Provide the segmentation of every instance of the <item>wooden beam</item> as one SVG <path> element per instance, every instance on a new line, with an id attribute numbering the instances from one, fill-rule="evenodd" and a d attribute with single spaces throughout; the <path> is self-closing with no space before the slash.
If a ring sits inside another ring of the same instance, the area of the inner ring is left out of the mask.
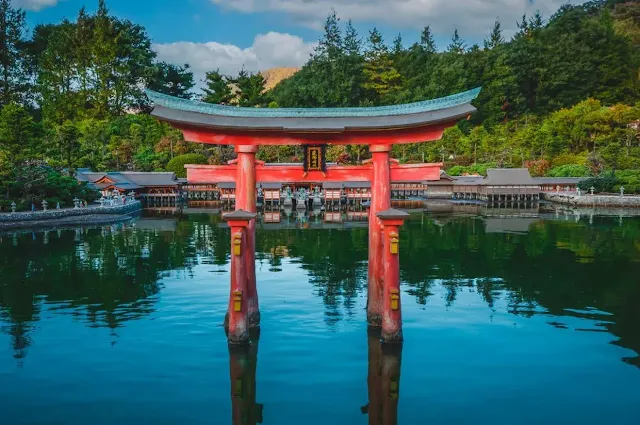
<path id="1" fill-rule="evenodd" d="M 456 122 L 444 122 L 424 127 L 370 131 L 350 131 L 331 133 L 316 132 L 302 133 L 291 133 L 275 131 L 255 131 L 237 132 L 218 129 L 207 129 L 175 125 L 183 133 L 185 140 L 193 142 L 218 145 L 294 145 L 317 144 L 349 145 L 358 144 L 362 145 L 381 144 L 400 144 L 435 141 L 440 139 L 445 129 L 452 126 Z"/>

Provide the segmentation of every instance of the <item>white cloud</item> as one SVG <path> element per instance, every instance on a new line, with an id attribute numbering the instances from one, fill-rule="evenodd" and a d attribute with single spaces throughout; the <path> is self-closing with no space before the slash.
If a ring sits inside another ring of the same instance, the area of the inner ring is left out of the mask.
<path id="1" fill-rule="evenodd" d="M 199 83 L 208 71 L 219 69 L 223 74 L 234 75 L 244 66 L 248 71 L 253 72 L 263 71 L 275 67 L 299 67 L 307 61 L 313 49 L 314 44 L 306 43 L 300 37 L 288 34 L 272 32 L 255 36 L 253 45 L 247 48 L 241 48 L 235 45 L 215 42 L 200 43 L 188 42 L 178 42 L 163 44 L 154 44 L 153 48 L 158 54 L 159 60 L 181 65 L 187 63 L 191 66 L 195 79 Z"/>
<path id="2" fill-rule="evenodd" d="M 584 0 L 356 0 L 209 0 L 221 7 L 245 13 L 266 12 L 275 12 L 284 13 L 294 18 L 296 22 L 315 28 L 320 28 L 325 18 L 333 9 L 341 18 L 376 24 L 387 24 L 402 28 L 420 29 L 429 24 L 436 33 L 450 33 L 456 26 L 462 35 L 475 36 L 486 34 L 490 29 L 497 16 L 508 34 L 516 28 L 516 23 L 524 13 L 531 14 L 538 10 L 547 18 L 562 5 L 568 3 L 584 3 Z"/>
<path id="3" fill-rule="evenodd" d="M 13 0 L 13 4 L 15 7 L 22 8 L 27 10 L 38 11 L 45 8 L 49 7 L 54 6 L 58 3 L 58 0 Z"/>

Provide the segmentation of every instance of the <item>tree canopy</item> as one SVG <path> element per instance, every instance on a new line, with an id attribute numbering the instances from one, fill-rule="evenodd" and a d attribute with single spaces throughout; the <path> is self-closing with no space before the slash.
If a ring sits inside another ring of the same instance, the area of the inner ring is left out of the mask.
<path id="1" fill-rule="evenodd" d="M 148 116 L 150 105 L 144 87 L 181 98 L 248 107 L 342 107 L 398 104 L 437 98 L 480 86 L 484 87 L 475 104 L 479 113 L 448 130 L 439 142 L 395 146 L 393 154 L 402 162 L 445 161 L 445 167 L 468 173 L 491 166 L 531 166 L 538 173 L 571 174 L 640 168 L 640 7 L 637 2 L 608 0 L 563 6 L 552 17 L 526 16 L 519 21 L 517 32 L 509 39 L 503 34 L 501 21 L 496 21 L 480 45 L 467 42 L 463 26 L 456 29 L 444 51 L 438 51 L 430 25 L 426 25 L 412 45 L 405 44 L 402 33 L 388 42 L 375 27 L 363 38 L 349 21 L 343 23 L 334 11 L 326 19 L 323 33 L 312 55 L 300 71 L 267 92 L 263 75 L 242 69 L 237 75 L 226 75 L 212 68 L 201 85 L 196 82 L 189 65 L 158 62 L 145 27 L 111 14 L 105 1 L 99 0 L 96 13 L 81 8 L 75 18 L 27 29 L 24 11 L 7 0 L 0 0 L 0 180 L 11 179 L 28 164 L 59 169 L 129 170 L 140 171 L 167 170 L 170 160 L 185 154 L 203 155 L 207 163 L 220 164 L 234 157 L 232 148 L 185 142 L 180 133 Z M 370 155 L 365 147 L 330 146 L 327 159 L 344 163 L 363 161 Z M 264 147 L 258 155 L 270 161 L 288 162 L 300 160 L 299 148 L 288 147 Z"/>

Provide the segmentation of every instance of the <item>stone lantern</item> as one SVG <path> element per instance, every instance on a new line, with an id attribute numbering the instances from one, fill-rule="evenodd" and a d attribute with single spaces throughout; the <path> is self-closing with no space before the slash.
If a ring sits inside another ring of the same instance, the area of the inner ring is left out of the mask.
<path id="1" fill-rule="evenodd" d="M 14 213 L 16 212 L 17 205 L 16 204 L 14 201 L 12 201 L 11 206 L 11 212 Z"/>
<path id="2" fill-rule="evenodd" d="M 43 211 L 45 211 L 46 213 L 48 206 L 48 202 L 45 200 L 43 200 L 41 204 L 42 204 Z"/>
<path id="3" fill-rule="evenodd" d="M 77 197 L 73 199 L 74 205 L 74 209 L 78 209 L 79 207 L 79 203 L 80 201 Z"/>
<path id="4" fill-rule="evenodd" d="M 593 187 L 592 185 L 590 189 L 591 195 L 594 195 L 595 189 L 594 185 Z"/>
<path id="5" fill-rule="evenodd" d="M 623 196 L 624 196 L 624 192 L 625 190 L 624 186 L 621 186 L 620 189 L 620 195 Z"/>

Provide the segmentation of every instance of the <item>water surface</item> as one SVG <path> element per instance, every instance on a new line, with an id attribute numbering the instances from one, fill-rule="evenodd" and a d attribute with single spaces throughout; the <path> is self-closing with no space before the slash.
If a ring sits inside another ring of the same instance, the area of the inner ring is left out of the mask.
<path id="1" fill-rule="evenodd" d="M 507 218 L 444 214 L 414 214 L 401 233 L 401 271 L 405 342 L 402 352 L 382 352 L 375 335 L 368 334 L 366 324 L 367 224 L 333 225 L 263 225 L 257 232 L 257 275 L 262 315 L 261 333 L 248 350 L 229 351 L 221 325 L 227 304 L 229 275 L 229 232 L 216 216 L 194 216 L 178 219 L 143 219 L 122 226 L 0 235 L 0 424 L 198 424 L 202 423 L 273 424 L 414 424 L 419 423 L 478 424 L 637 424 L 640 407 L 640 219 L 548 217 Z"/>

